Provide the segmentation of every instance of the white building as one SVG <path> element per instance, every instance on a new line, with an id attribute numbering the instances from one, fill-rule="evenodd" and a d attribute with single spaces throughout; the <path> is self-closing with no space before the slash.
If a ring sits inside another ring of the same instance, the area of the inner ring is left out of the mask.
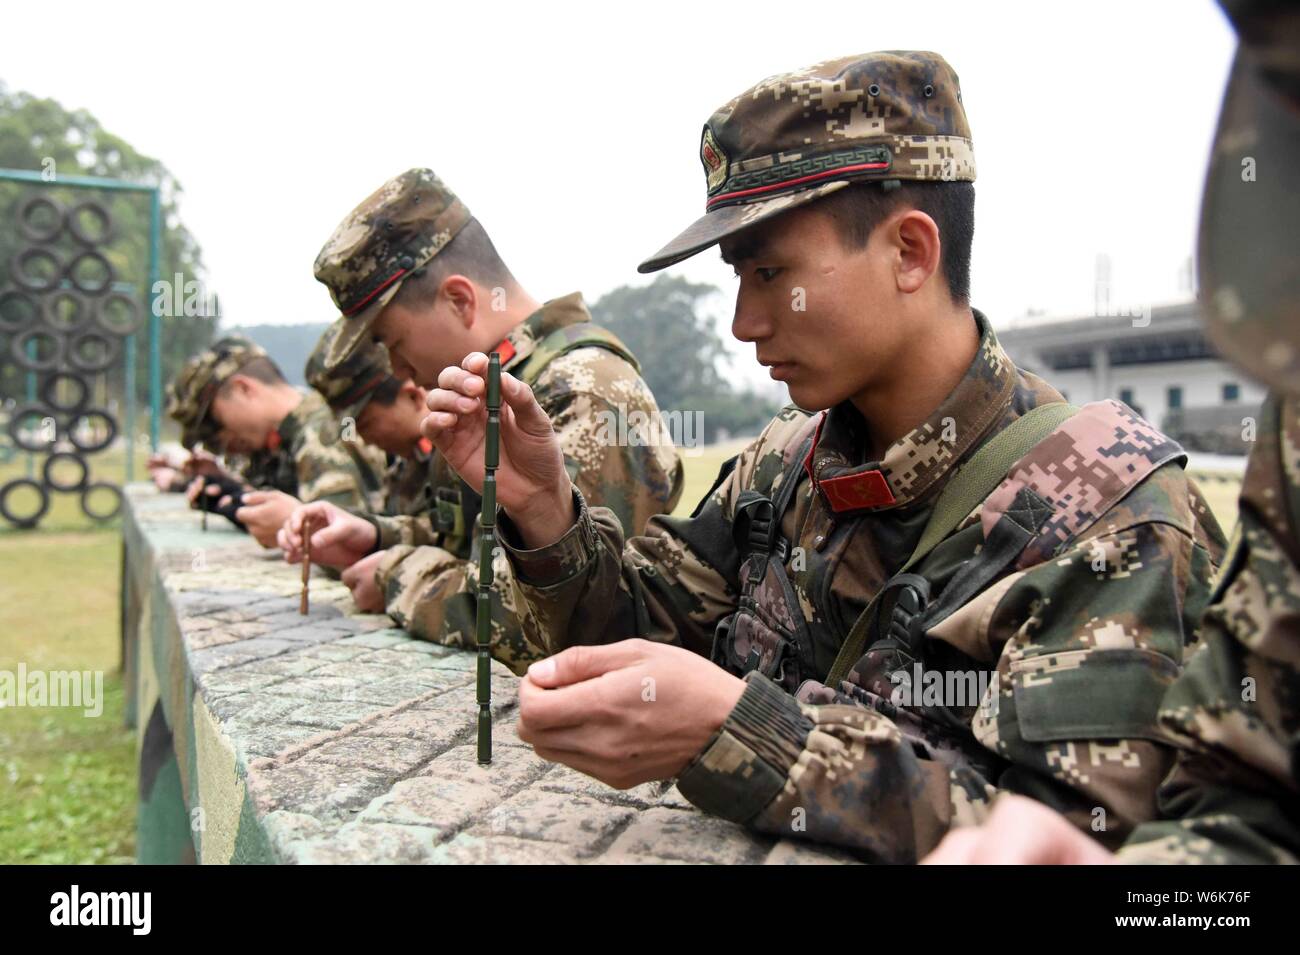
<path id="1" fill-rule="evenodd" d="M 1134 408 L 1151 422 L 1179 437 L 1180 426 L 1212 422 L 1220 428 L 1256 413 L 1266 390 L 1216 354 L 1204 335 L 1194 302 L 1151 309 L 1147 314 L 1135 317 L 1095 316 L 1029 324 L 998 330 L 999 341 L 1019 366 L 1045 378 L 1075 404 L 1115 397 Z"/>

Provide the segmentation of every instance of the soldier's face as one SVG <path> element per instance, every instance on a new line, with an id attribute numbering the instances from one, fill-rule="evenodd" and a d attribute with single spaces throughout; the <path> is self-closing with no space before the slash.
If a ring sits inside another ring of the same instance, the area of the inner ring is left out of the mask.
<path id="1" fill-rule="evenodd" d="M 362 410 L 357 419 L 357 429 L 365 441 L 378 447 L 386 453 L 401 456 L 411 456 L 415 446 L 421 437 L 420 424 L 427 411 L 425 404 L 425 390 L 407 380 L 391 405 L 383 405 L 371 400 Z"/>
<path id="2" fill-rule="evenodd" d="M 458 364 L 475 348 L 461 315 L 453 305 L 440 294 L 432 305 L 408 307 L 393 301 L 385 307 L 372 325 L 372 335 L 387 347 L 394 376 L 408 378 L 423 388 L 436 388 L 438 376 L 445 367 Z"/>
<path id="3" fill-rule="evenodd" d="M 258 382 L 237 376 L 225 384 L 213 399 L 208 415 L 217 427 L 217 439 L 225 453 L 248 454 L 265 447 L 268 434 L 275 426 L 276 422 L 269 422 L 265 401 L 261 400 Z"/>
<path id="4" fill-rule="evenodd" d="M 901 344 L 898 295 L 890 249 L 880 239 L 879 227 L 864 249 L 846 249 L 832 219 L 811 206 L 782 214 L 722 241 L 722 258 L 736 270 L 738 285 L 732 332 L 739 341 L 755 343 L 757 361 L 768 367 L 772 378 L 786 383 L 793 401 L 806 410 L 823 410 L 863 392 L 888 369 Z"/>

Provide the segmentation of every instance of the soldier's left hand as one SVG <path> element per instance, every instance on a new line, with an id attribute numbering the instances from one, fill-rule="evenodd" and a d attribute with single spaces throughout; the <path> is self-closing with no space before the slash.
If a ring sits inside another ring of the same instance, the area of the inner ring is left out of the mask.
<path id="1" fill-rule="evenodd" d="M 289 515 L 300 504 L 296 498 L 276 490 L 264 490 L 245 493 L 242 498 L 244 506 L 235 511 L 235 517 L 247 528 L 249 532 L 263 547 L 270 548 L 277 546 L 277 533 Z"/>
<path id="2" fill-rule="evenodd" d="M 354 602 L 360 611 L 372 613 L 379 613 L 385 609 L 384 595 L 376 581 L 375 572 L 386 551 L 378 551 L 359 560 L 352 564 L 342 573 L 341 580 L 351 590 Z"/>
<path id="3" fill-rule="evenodd" d="M 518 735 L 544 759 L 562 763 L 622 790 L 648 781 L 675 778 L 708 743 L 742 695 L 745 683 L 706 659 L 680 647 L 631 638 L 611 645 L 572 647 L 532 665 L 520 683 Z"/>

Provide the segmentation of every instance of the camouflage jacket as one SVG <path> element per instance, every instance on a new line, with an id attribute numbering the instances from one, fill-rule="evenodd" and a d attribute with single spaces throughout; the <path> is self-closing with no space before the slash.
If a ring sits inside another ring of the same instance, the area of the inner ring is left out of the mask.
<path id="1" fill-rule="evenodd" d="M 591 500 L 608 506 L 626 526 L 641 528 L 651 516 L 672 510 L 680 496 L 683 477 L 682 463 L 670 441 L 620 441 L 632 414 L 659 421 L 659 410 L 652 394 L 632 363 L 604 347 L 579 347 L 550 361 L 532 384 L 536 398 L 551 419 L 563 449 L 570 476 Z M 438 508 L 431 518 L 374 518 L 387 552 L 375 575 L 386 596 L 386 609 L 396 622 L 418 637 L 448 645 L 470 647 L 475 644 L 477 557 L 471 551 L 480 498 L 435 454 L 431 492 Z M 503 368 L 517 373 L 542 340 L 560 328 L 578 331 L 590 318 L 578 292 L 549 302 L 509 333 L 502 348 Z M 492 654 L 519 674 L 540 654 L 523 640 L 516 612 L 509 566 L 503 555 L 494 561 L 495 572 L 492 633 Z"/>
<path id="2" fill-rule="evenodd" d="M 866 422 L 849 402 L 816 417 L 789 407 L 744 452 L 690 519 L 658 517 L 626 545 L 619 521 L 575 492 L 579 521 L 561 540 L 541 550 L 520 550 L 518 532 L 504 514 L 500 534 L 514 571 L 526 638 L 551 650 L 636 636 L 677 644 L 714 659 L 739 675 L 747 666 L 716 651 L 715 632 L 739 606 L 741 559 L 733 521 L 740 499 L 753 490 L 771 497 L 786 472 L 797 480 L 779 526 L 791 548 L 781 558 L 792 586 L 785 625 L 800 634 L 805 671 L 797 696 L 759 670 L 749 670 L 743 695 L 713 740 L 678 777 L 680 791 L 699 807 L 768 832 L 843 845 L 874 861 L 911 862 L 935 846 L 949 826 L 979 821 L 996 789 L 1015 790 L 1060 809 L 1080 828 L 1101 825 L 1111 846 L 1154 814 L 1156 789 L 1173 758 L 1156 724 L 1156 702 L 1179 671 L 1224 544 L 1220 530 L 1179 464 L 1168 458 L 1119 500 L 1099 493 L 1147 449 L 1171 443 L 1126 408 L 1119 431 L 1075 440 L 1058 431 L 1031 452 L 1052 456 L 1026 478 L 1056 513 L 1037 543 L 1050 546 L 969 596 L 922 640 L 931 677 L 986 675 L 980 704 L 950 713 L 958 722 L 944 734 L 874 691 L 862 659 L 835 690 L 821 686 L 854 620 L 915 548 L 936 497 L 956 467 L 1028 409 L 1062 399 L 1046 382 L 1013 366 L 978 311 L 982 343 L 966 375 L 929 419 L 888 448 L 881 462 L 865 461 Z M 920 566 L 938 594 L 985 542 L 987 512 L 1011 482 L 1010 477 Z M 1098 518 L 1077 535 L 1052 526 L 1095 503 Z M 803 437 L 816 428 L 816 438 L 798 470 L 789 470 Z"/>
<path id="3" fill-rule="evenodd" d="M 1120 854 L 1128 862 L 1300 863 L 1300 451 L 1300 397 L 1271 396 L 1262 408 L 1241 493 L 1238 526 L 1201 628 L 1201 644 L 1161 704 L 1160 721 L 1181 745 L 1175 768 L 1160 789 L 1161 820 L 1140 826 Z"/>
<path id="4" fill-rule="evenodd" d="M 304 395 L 299 405 L 284 418 L 270 439 L 273 447 L 250 454 L 241 474 L 254 488 L 277 489 L 304 502 L 324 500 L 346 507 L 366 507 L 375 500 L 375 494 L 382 491 L 383 457 L 376 447 L 340 437 L 340 426 L 322 397 L 316 391 Z"/>
<path id="5" fill-rule="evenodd" d="M 409 544 L 413 539 L 432 540 L 435 532 L 431 522 L 431 515 L 434 505 L 434 482 L 439 476 L 437 455 L 430 440 L 422 437 L 419 441 L 413 457 L 391 456 L 384 478 L 381 505 L 368 509 L 367 517 L 408 537 L 404 542 Z M 395 519 L 390 523 L 387 518 Z"/>

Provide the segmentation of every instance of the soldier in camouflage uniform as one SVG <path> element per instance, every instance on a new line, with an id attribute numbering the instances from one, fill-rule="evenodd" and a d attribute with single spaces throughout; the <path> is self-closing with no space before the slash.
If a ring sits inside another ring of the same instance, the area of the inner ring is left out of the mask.
<path id="1" fill-rule="evenodd" d="M 1225 542 L 1184 471 L 1181 448 L 1113 400 L 1070 410 L 1050 385 L 1010 362 L 985 317 L 967 304 L 975 165 L 956 75 L 938 54 L 899 52 L 850 57 L 767 79 L 719 109 L 706 125 L 700 150 L 708 185 L 707 214 L 641 267 L 656 270 L 718 243 L 740 278 L 733 330 L 791 390 L 791 405 L 733 462 L 689 519 L 653 518 L 640 538 L 566 482 L 540 410 L 516 380 L 504 375 L 500 535 L 511 562 L 526 637 L 556 655 L 532 665 L 520 689 L 520 736 L 540 753 L 621 787 L 670 776 L 696 806 L 764 831 L 842 845 L 873 861 L 914 862 L 952 826 L 981 819 L 998 790 L 1028 794 L 1114 845 L 1154 814 L 1156 787 L 1173 760 L 1154 712 L 1161 693 L 1177 676 Z M 471 356 L 430 394 L 425 431 L 467 481 L 481 481 L 482 379 L 484 356 Z"/>
<path id="2" fill-rule="evenodd" d="M 363 506 L 368 492 L 379 488 L 382 458 L 376 449 L 342 437 L 333 416 L 319 394 L 303 394 L 288 384 L 261 347 L 236 335 L 222 339 L 184 365 L 169 388 L 168 414 L 181 425 L 183 446 L 193 448 L 196 444 L 247 459 L 238 477 L 226 474 L 222 480 L 203 479 L 205 493 L 215 489 L 236 499 L 226 509 L 239 524 L 246 525 L 263 544 L 272 547 L 278 527 L 299 502 L 322 500 L 345 506 Z"/>
<path id="3" fill-rule="evenodd" d="M 1253 441 L 1240 496 L 1238 525 L 1201 626 L 1199 646 L 1161 703 L 1160 724 L 1179 744 L 1178 760 L 1159 792 L 1160 818 L 1137 828 L 1117 857 L 1131 863 L 1300 863 L 1300 358 L 1300 263 L 1296 252 L 1300 200 L 1300 9 L 1256 0 L 1222 0 L 1241 40 L 1222 108 L 1202 207 L 1198 264 L 1201 306 L 1210 336 L 1222 354 L 1272 388 L 1257 421 L 1243 420 L 1243 438 Z M 933 856 L 934 862 L 1104 862 L 1056 819 L 1008 799 L 983 827 L 953 833 Z"/>
<path id="4" fill-rule="evenodd" d="M 393 375 L 386 349 L 379 343 L 365 340 L 346 360 L 328 369 L 324 359 L 341 328 L 337 322 L 328 327 L 307 360 L 305 379 L 326 401 L 338 421 L 342 434 L 355 434 L 385 455 L 387 464 L 379 486 L 369 493 L 364 507 L 354 509 L 361 513 L 398 517 L 409 516 L 427 523 L 431 501 L 428 483 L 432 474 L 433 444 L 419 432 L 426 394 L 422 388 Z"/>
<path id="5" fill-rule="evenodd" d="M 319 253 L 314 271 L 343 313 L 325 360 L 335 366 L 371 338 L 386 342 L 395 373 L 428 388 L 437 384 L 437 372 L 472 351 L 496 348 L 505 368 L 529 382 L 551 417 L 563 448 L 565 472 L 593 499 L 613 509 L 628 526 L 641 527 L 652 515 L 671 510 L 681 494 L 682 468 L 674 446 L 659 432 L 619 444 L 631 420 L 659 421 L 659 410 L 631 352 L 611 333 L 593 324 L 578 292 L 540 304 L 518 285 L 497 255 L 485 231 L 451 190 L 427 169 L 413 169 L 391 180 L 347 216 Z M 365 524 L 328 507 L 305 508 L 295 514 L 280 537 L 289 560 L 297 560 L 301 519 L 309 515 L 320 530 L 313 535 L 313 558 L 347 570 L 343 576 L 363 609 L 383 609 L 417 637 L 455 646 L 474 646 L 478 542 L 474 532 L 480 498 L 435 454 L 428 492 L 434 505 L 425 517 L 367 515 Z M 491 638 L 494 656 L 520 673 L 538 655 L 521 637 L 505 558 L 498 561 Z"/>

